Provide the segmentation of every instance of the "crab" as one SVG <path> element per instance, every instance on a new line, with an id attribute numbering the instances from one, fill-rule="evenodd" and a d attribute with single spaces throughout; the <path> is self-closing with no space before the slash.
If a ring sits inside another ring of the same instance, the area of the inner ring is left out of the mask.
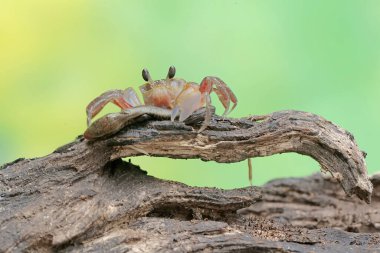
<path id="1" fill-rule="evenodd" d="M 176 70 L 174 66 L 170 66 L 166 78 L 159 80 L 153 80 L 150 75 L 147 69 L 143 69 L 142 76 L 146 83 L 139 87 L 143 97 L 145 105 L 142 104 L 134 89 L 130 87 L 124 90 L 110 90 L 105 92 L 90 102 L 86 109 L 87 115 L 87 127 L 84 136 L 87 140 L 92 140 L 113 134 L 119 131 L 125 126 L 134 122 L 133 120 L 141 115 L 146 114 L 164 119 L 169 118 L 173 121 L 178 117 L 180 122 L 187 119 L 192 113 L 205 106 L 206 112 L 204 121 L 198 132 L 199 133 L 206 129 L 211 122 L 212 112 L 211 99 L 210 94 L 214 91 L 225 109 L 223 115 L 224 117 L 231 112 L 237 105 L 237 98 L 229 87 L 219 77 L 209 76 L 204 77 L 200 84 L 193 82 L 188 82 L 180 78 L 174 78 Z M 91 124 L 91 120 L 109 103 L 112 103 L 121 108 L 122 112 L 108 114 L 100 118 Z M 252 170 L 251 159 L 248 158 L 249 180 L 252 187 Z M 139 152 L 146 153 L 143 150 L 137 149 Z M 231 101 L 233 104 L 230 109 Z"/>
<path id="2" fill-rule="evenodd" d="M 198 84 L 194 82 L 188 82 L 180 78 L 174 78 L 176 71 L 175 66 L 170 66 L 166 78 L 159 80 L 153 80 L 146 68 L 142 70 L 142 77 L 147 82 L 139 87 L 143 97 L 145 106 L 154 106 L 171 110 L 171 120 L 173 121 L 178 117 L 180 122 L 184 121 L 195 111 L 205 106 L 206 110 L 205 119 L 198 132 L 205 130 L 210 123 L 212 114 L 211 109 L 211 100 L 210 93 L 215 92 L 225 109 L 223 116 L 231 112 L 237 106 L 237 98 L 231 90 L 220 78 L 212 76 L 207 76 Z M 86 109 L 87 115 L 87 125 L 91 126 L 91 121 L 108 103 L 112 103 L 119 107 L 123 111 L 131 108 L 143 106 L 134 89 L 130 87 L 124 90 L 110 90 L 105 92 L 90 102 Z M 231 102 L 234 103 L 230 109 Z"/>

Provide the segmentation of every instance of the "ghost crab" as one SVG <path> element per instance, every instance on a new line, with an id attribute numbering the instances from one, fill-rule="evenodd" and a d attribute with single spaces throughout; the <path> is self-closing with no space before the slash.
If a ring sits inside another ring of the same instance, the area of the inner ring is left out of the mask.
<path id="1" fill-rule="evenodd" d="M 218 97 L 225 109 L 223 116 L 231 112 L 237 106 L 237 98 L 231 90 L 219 77 L 207 76 L 198 84 L 194 82 L 188 82 L 180 78 L 174 78 L 176 70 L 174 66 L 171 66 L 165 79 L 157 80 L 152 79 L 147 69 L 143 69 L 142 73 L 143 79 L 147 82 L 139 87 L 143 97 L 145 105 L 142 104 L 133 88 L 128 88 L 125 90 L 110 90 L 105 92 L 90 102 L 86 109 L 87 115 L 87 123 L 88 127 L 83 136 L 89 140 L 100 138 L 117 132 L 130 123 L 136 118 L 144 114 L 148 114 L 160 118 L 170 118 L 173 122 L 178 116 L 180 122 L 184 121 L 195 111 L 205 106 L 206 112 L 204 121 L 198 132 L 202 132 L 210 123 L 212 114 L 210 93 L 214 91 Z M 91 124 L 91 120 L 101 111 L 104 106 L 110 102 L 113 103 L 123 110 L 119 113 L 114 113 L 108 114 L 97 120 Z M 251 160 L 249 157 L 248 162 L 250 184 L 252 185 L 252 169 Z M 145 154 L 145 151 L 132 146 L 129 147 Z M 233 104 L 230 110 L 231 101 Z"/>
<path id="2" fill-rule="evenodd" d="M 193 82 L 188 82 L 180 78 L 174 78 L 176 70 L 174 66 L 171 66 L 165 79 L 157 80 L 152 79 L 147 69 L 143 69 L 142 73 L 143 79 L 148 83 L 142 84 L 139 88 L 143 96 L 144 102 L 146 106 L 153 106 L 170 110 L 170 117 L 173 122 L 179 115 L 179 121 L 182 122 L 194 112 L 204 106 L 206 107 L 206 114 L 204 122 L 198 132 L 202 132 L 209 125 L 211 118 L 211 102 L 210 93 L 214 90 L 225 109 L 223 115 L 226 115 L 236 107 L 237 103 L 236 97 L 229 87 L 218 77 L 208 76 L 203 79 L 200 84 Z M 143 106 L 134 89 L 130 87 L 125 90 L 110 90 L 105 92 L 90 102 L 86 109 L 87 115 L 87 124 L 89 127 L 84 136 L 91 138 L 91 121 L 102 109 L 105 105 L 111 102 L 118 106 L 124 111 L 128 111 L 128 109 Z M 98 127 L 107 125 L 111 118 L 114 122 L 117 118 L 123 118 L 117 115 L 109 115 Z M 116 131 L 123 124 L 115 124 L 112 132 Z M 136 108 L 142 114 L 147 112 L 146 108 L 140 110 Z M 232 108 L 230 109 L 230 102 L 233 102 Z"/>

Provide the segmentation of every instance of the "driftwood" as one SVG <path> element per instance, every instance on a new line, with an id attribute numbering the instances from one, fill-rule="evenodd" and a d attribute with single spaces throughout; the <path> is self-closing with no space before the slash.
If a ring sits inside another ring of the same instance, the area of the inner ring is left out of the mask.
<path id="1" fill-rule="evenodd" d="M 0 252 L 46 251 L 79 252 L 175 252 L 217 251 L 262 252 L 380 252 L 380 176 L 368 178 L 364 157 L 365 153 L 359 150 L 352 135 L 321 117 L 308 113 L 293 111 L 281 111 L 266 116 L 231 119 L 214 116 L 210 127 L 199 135 L 193 130 L 201 126 L 202 112 L 195 113 L 185 124 L 167 121 L 152 121 L 146 116 L 140 117 L 140 122 L 106 139 L 90 142 L 80 136 L 73 142 L 59 148 L 49 156 L 33 159 L 20 159 L 2 166 L 0 172 Z M 176 158 L 197 158 L 228 163 L 244 160 L 251 157 L 266 156 L 285 152 L 295 152 L 310 156 L 319 162 L 323 171 L 329 171 L 333 178 L 325 179 L 320 175 L 299 179 L 285 179 L 273 181 L 262 187 L 251 187 L 233 190 L 191 187 L 178 183 L 160 180 L 152 177 L 131 163 L 123 162 L 120 158 L 148 154 Z M 370 206 L 372 190 L 372 182 L 375 188 Z"/>

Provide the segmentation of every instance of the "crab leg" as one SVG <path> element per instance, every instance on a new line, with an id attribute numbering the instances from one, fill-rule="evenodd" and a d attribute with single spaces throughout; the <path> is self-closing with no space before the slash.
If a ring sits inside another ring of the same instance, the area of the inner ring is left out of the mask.
<path id="1" fill-rule="evenodd" d="M 201 127 L 198 132 L 205 130 L 210 123 L 211 119 L 211 99 L 210 94 L 213 90 L 217 94 L 219 99 L 223 105 L 225 109 L 223 116 L 227 115 L 229 113 L 236 107 L 237 103 L 237 98 L 231 90 L 220 78 L 216 77 L 208 76 L 203 79 L 199 87 L 199 90 L 204 97 L 206 102 L 206 116 L 204 121 Z M 230 102 L 234 103 L 230 111 Z"/>
<path id="2" fill-rule="evenodd" d="M 111 90 L 104 93 L 99 96 L 89 103 L 86 109 L 87 115 L 87 125 L 89 126 L 91 123 L 91 119 L 95 117 L 103 108 L 107 104 L 111 102 L 113 103 L 123 110 L 129 108 L 141 105 L 141 103 L 136 93 L 133 88 L 129 88 L 125 90 Z"/>
<path id="3" fill-rule="evenodd" d="M 211 76 L 208 76 L 203 79 L 201 83 L 199 88 L 200 92 L 205 94 L 207 97 L 213 91 L 216 93 L 219 99 L 223 105 L 225 109 L 223 116 L 227 115 L 229 113 L 236 107 L 237 103 L 237 99 L 233 92 L 231 90 L 220 78 Z M 230 102 L 234 103 L 230 111 L 229 107 L 230 109 Z"/>
<path id="4" fill-rule="evenodd" d="M 171 121 L 172 119 L 173 122 L 177 115 L 179 115 L 179 121 L 181 122 L 185 120 L 187 118 L 195 111 L 201 107 L 202 107 L 202 95 L 197 84 L 193 83 L 187 83 L 184 87 L 183 89 L 176 99 L 174 103 L 174 106 L 172 112 Z"/>
<path id="5" fill-rule="evenodd" d="M 225 109 L 224 116 L 230 112 L 236 107 L 237 101 L 236 97 L 226 84 L 220 79 L 216 77 L 209 76 L 204 78 L 199 86 L 194 83 L 187 83 L 182 91 L 176 99 L 174 108 L 173 108 L 171 120 L 173 121 L 176 116 L 179 115 L 179 122 L 184 120 L 205 103 L 206 105 L 206 116 L 204 121 L 201 127 L 198 132 L 205 130 L 210 123 L 212 114 L 211 111 L 211 99 L 210 94 L 213 90 L 217 94 Z M 234 104 L 230 111 L 230 101 Z"/>
<path id="6" fill-rule="evenodd" d="M 201 127 L 198 131 L 198 133 L 199 133 L 206 129 L 209 124 L 211 121 L 212 114 L 211 105 L 211 98 L 209 94 L 207 94 L 205 95 L 206 103 L 206 109 L 205 120 L 203 122 Z"/>

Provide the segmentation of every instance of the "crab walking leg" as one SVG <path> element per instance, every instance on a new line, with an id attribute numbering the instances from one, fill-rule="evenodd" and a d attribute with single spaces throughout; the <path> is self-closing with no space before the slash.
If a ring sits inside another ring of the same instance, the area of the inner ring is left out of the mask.
<path id="1" fill-rule="evenodd" d="M 136 93 L 133 88 L 129 88 L 125 90 L 111 90 L 104 93 L 99 96 L 89 103 L 86 109 L 87 115 L 87 125 L 89 126 L 91 123 L 91 119 L 95 117 L 103 108 L 106 105 L 111 102 L 118 106 L 123 110 L 129 108 L 141 105 L 141 103 Z"/>
<path id="2" fill-rule="evenodd" d="M 171 121 L 174 121 L 176 117 L 177 117 L 180 112 L 180 108 L 177 106 L 172 110 L 171 117 Z"/>
<path id="3" fill-rule="evenodd" d="M 221 80 L 215 77 L 212 77 L 212 81 L 210 87 L 209 85 L 210 88 L 206 87 L 211 90 L 207 92 L 210 93 L 212 92 L 210 91 L 214 91 L 217 95 L 223 106 L 224 106 L 225 110 L 222 116 L 228 115 L 227 114 L 229 110 L 231 100 L 229 95 L 226 89 L 225 90 L 226 85 L 221 84 Z"/>
<path id="4" fill-rule="evenodd" d="M 216 93 L 219 99 L 223 105 L 225 109 L 223 116 L 227 115 L 229 113 L 236 107 L 237 103 L 237 99 L 233 92 L 232 91 L 220 78 L 216 77 L 208 76 L 203 79 L 200 85 L 200 89 L 201 93 L 205 93 L 206 92 L 210 94 L 213 90 Z M 230 111 L 229 107 L 230 109 L 230 102 L 234 103 Z"/>
<path id="5" fill-rule="evenodd" d="M 125 96 L 123 97 L 127 103 L 131 105 L 133 107 L 141 106 L 142 104 L 134 89 L 131 87 L 130 87 L 123 91 Z"/>
<path id="6" fill-rule="evenodd" d="M 87 125 L 89 126 L 91 123 L 91 119 L 97 115 L 103 108 L 105 105 L 111 102 L 113 103 L 122 109 L 126 109 L 132 107 L 132 106 L 125 101 L 123 97 L 123 91 L 121 90 L 111 90 L 104 93 L 97 97 L 89 103 L 86 109 L 87 117 Z"/>
<path id="7" fill-rule="evenodd" d="M 178 114 L 179 116 L 179 121 L 181 122 L 188 118 L 193 112 L 202 107 L 202 102 L 203 96 L 199 90 L 199 86 L 193 83 L 187 83 L 184 88 L 181 92 L 177 97 L 174 103 L 174 107 L 172 111 L 171 119 L 173 122 L 175 118 Z"/>
<path id="8" fill-rule="evenodd" d="M 233 111 L 237 105 L 237 99 L 235 95 L 232 91 L 221 79 L 217 78 L 220 82 L 220 86 L 218 87 L 223 87 L 223 88 L 227 93 L 229 96 L 230 101 L 234 104 L 233 105 L 231 109 L 224 114 L 225 115 L 226 115 Z M 217 88 L 216 90 L 218 90 Z"/>
<path id="9" fill-rule="evenodd" d="M 199 128 L 198 133 L 202 132 L 203 131 L 207 128 L 211 121 L 212 114 L 211 105 L 211 99 L 210 94 L 206 92 L 205 94 L 206 106 L 206 111 L 205 118 L 200 129 Z"/>
<path id="10" fill-rule="evenodd" d="M 215 91 L 219 98 L 225 108 L 225 111 L 223 115 L 226 115 L 229 111 L 231 100 L 234 104 L 232 108 L 233 110 L 237 103 L 236 97 L 223 81 L 216 77 L 205 77 L 199 86 L 194 83 L 187 83 L 182 91 L 178 96 L 175 101 L 171 119 L 173 121 L 176 116 L 179 115 L 179 121 L 183 121 L 196 110 L 201 107 L 205 102 L 206 106 L 206 117 L 201 127 L 198 132 L 205 130 L 210 123 L 211 119 L 211 101 L 210 92 Z"/>

